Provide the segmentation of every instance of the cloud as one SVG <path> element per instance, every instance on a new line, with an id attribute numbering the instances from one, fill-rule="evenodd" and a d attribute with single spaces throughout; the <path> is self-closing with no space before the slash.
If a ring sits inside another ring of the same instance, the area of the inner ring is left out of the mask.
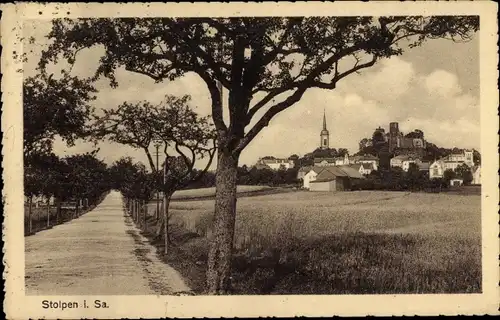
<path id="1" fill-rule="evenodd" d="M 425 77 L 425 87 L 430 94 L 437 94 L 446 97 L 455 95 L 461 92 L 461 89 L 459 85 L 457 76 L 449 72 L 442 70 L 435 70 L 430 74 Z"/>
<path id="2" fill-rule="evenodd" d="M 369 99 L 377 101 L 392 101 L 396 100 L 410 89 L 411 84 L 417 74 L 412 64 L 398 57 L 393 57 L 389 59 L 383 59 L 372 69 L 364 69 L 358 74 L 353 75 L 340 82 L 338 86 L 339 90 L 346 92 L 350 92 L 355 91 L 364 97 L 369 97 Z"/>

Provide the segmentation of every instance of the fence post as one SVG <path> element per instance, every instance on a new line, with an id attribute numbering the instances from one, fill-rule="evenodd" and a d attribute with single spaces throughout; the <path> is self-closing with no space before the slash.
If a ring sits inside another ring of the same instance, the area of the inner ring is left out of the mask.
<path id="1" fill-rule="evenodd" d="M 136 204 L 136 203 L 135 199 L 133 199 L 132 202 L 132 216 L 134 222 L 135 220 Z"/>
<path id="2" fill-rule="evenodd" d="M 135 198 L 134 200 L 134 204 L 135 210 L 134 217 L 134 221 L 137 222 L 138 208 L 138 202 Z"/>
<path id="3" fill-rule="evenodd" d="M 47 200 L 47 228 L 50 227 L 50 196 Z"/>
<path id="4" fill-rule="evenodd" d="M 146 200 L 144 200 L 144 205 L 145 203 L 144 208 L 144 230 L 147 231 L 147 218 L 148 208 Z"/>
<path id="5" fill-rule="evenodd" d="M 30 196 L 29 199 L 29 225 L 28 229 L 30 235 L 32 231 L 32 196 Z"/>
<path id="6" fill-rule="evenodd" d="M 79 209 L 80 201 L 78 198 L 77 201 L 75 211 L 75 217 L 73 218 L 78 218 L 79 214 Z"/>

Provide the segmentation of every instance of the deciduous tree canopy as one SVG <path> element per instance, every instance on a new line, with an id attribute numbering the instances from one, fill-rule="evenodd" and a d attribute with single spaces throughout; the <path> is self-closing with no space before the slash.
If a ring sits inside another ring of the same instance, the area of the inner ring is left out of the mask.
<path id="1" fill-rule="evenodd" d="M 89 103 L 95 99 L 96 90 L 90 81 L 72 77 L 65 73 L 61 79 L 55 79 L 51 76 L 39 75 L 25 79 L 23 86 L 23 103 L 24 153 L 27 160 L 34 153 L 51 153 L 54 136 L 58 135 L 69 144 L 73 144 L 75 139 L 85 135 L 85 125 L 93 109 Z"/>

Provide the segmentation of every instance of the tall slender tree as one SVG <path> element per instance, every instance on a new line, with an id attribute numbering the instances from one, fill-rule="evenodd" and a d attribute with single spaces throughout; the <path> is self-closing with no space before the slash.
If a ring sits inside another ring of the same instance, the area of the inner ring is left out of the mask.
<path id="1" fill-rule="evenodd" d="M 309 88 L 335 89 L 339 81 L 373 65 L 384 58 L 402 54 L 403 50 L 418 46 L 428 39 L 445 38 L 459 41 L 468 40 L 479 27 L 478 16 L 406 16 L 364 17 L 293 17 L 197 18 L 98 19 L 56 20 L 49 36 L 53 41 L 49 48 L 42 54 L 41 67 L 60 56 L 71 57 L 81 48 L 103 45 L 106 53 L 101 59 L 96 75 L 108 77 L 114 87 L 117 83 L 113 72 L 119 67 L 150 77 L 156 81 L 173 80 L 189 72 L 198 75 L 205 83 L 211 98 L 212 116 L 216 128 L 218 149 L 214 230 L 214 238 L 210 249 L 207 276 L 209 293 L 224 294 L 230 289 L 231 261 L 235 221 L 237 168 L 240 154 L 246 147 L 277 114 L 297 103 Z M 219 85 L 228 90 L 229 121 L 225 123 Z"/>

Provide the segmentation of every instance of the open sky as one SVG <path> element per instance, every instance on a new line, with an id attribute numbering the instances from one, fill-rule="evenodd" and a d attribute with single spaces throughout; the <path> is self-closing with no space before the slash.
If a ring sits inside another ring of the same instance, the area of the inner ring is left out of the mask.
<path id="1" fill-rule="evenodd" d="M 443 147 L 475 148 L 480 151 L 479 62 L 479 37 L 478 33 L 471 42 L 457 43 L 443 39 L 429 41 L 420 47 L 407 51 L 401 56 L 383 60 L 373 67 L 340 81 L 336 90 L 309 89 L 300 102 L 276 116 L 270 123 L 252 142 L 241 155 L 240 164 L 252 165 L 260 157 L 268 155 L 287 157 L 293 154 L 303 155 L 318 147 L 324 109 L 326 113 L 331 147 L 348 149 L 351 154 L 357 151 L 359 141 L 365 137 L 370 137 L 376 127 L 381 126 L 388 129 L 389 122 L 397 121 L 404 133 L 417 129 L 424 131 L 426 140 Z M 158 103 L 167 93 L 179 95 L 190 94 L 198 112 L 205 115 L 210 113 L 210 98 L 204 82 L 194 74 L 188 74 L 175 81 L 156 84 L 148 77 L 118 69 L 116 76 L 120 87 L 111 89 L 105 79 L 97 83 L 98 92 L 97 99 L 93 103 L 96 109 L 116 107 L 123 102 L 145 100 Z M 48 42 L 46 36 L 52 26 L 49 20 L 38 20 L 24 23 L 24 38 L 35 37 L 35 44 L 25 43 L 24 50 L 29 61 L 24 66 L 25 77 L 36 74 L 36 66 L 41 52 Z M 123 156 L 129 156 L 148 164 L 143 151 L 105 141 L 100 144 L 99 157 L 109 164 Z M 97 47 L 81 51 L 72 70 L 72 74 L 86 77 L 93 75 L 103 48 Z M 94 147 L 90 144 L 81 142 L 71 149 L 57 139 L 54 150 L 59 156 L 89 151 Z"/>

